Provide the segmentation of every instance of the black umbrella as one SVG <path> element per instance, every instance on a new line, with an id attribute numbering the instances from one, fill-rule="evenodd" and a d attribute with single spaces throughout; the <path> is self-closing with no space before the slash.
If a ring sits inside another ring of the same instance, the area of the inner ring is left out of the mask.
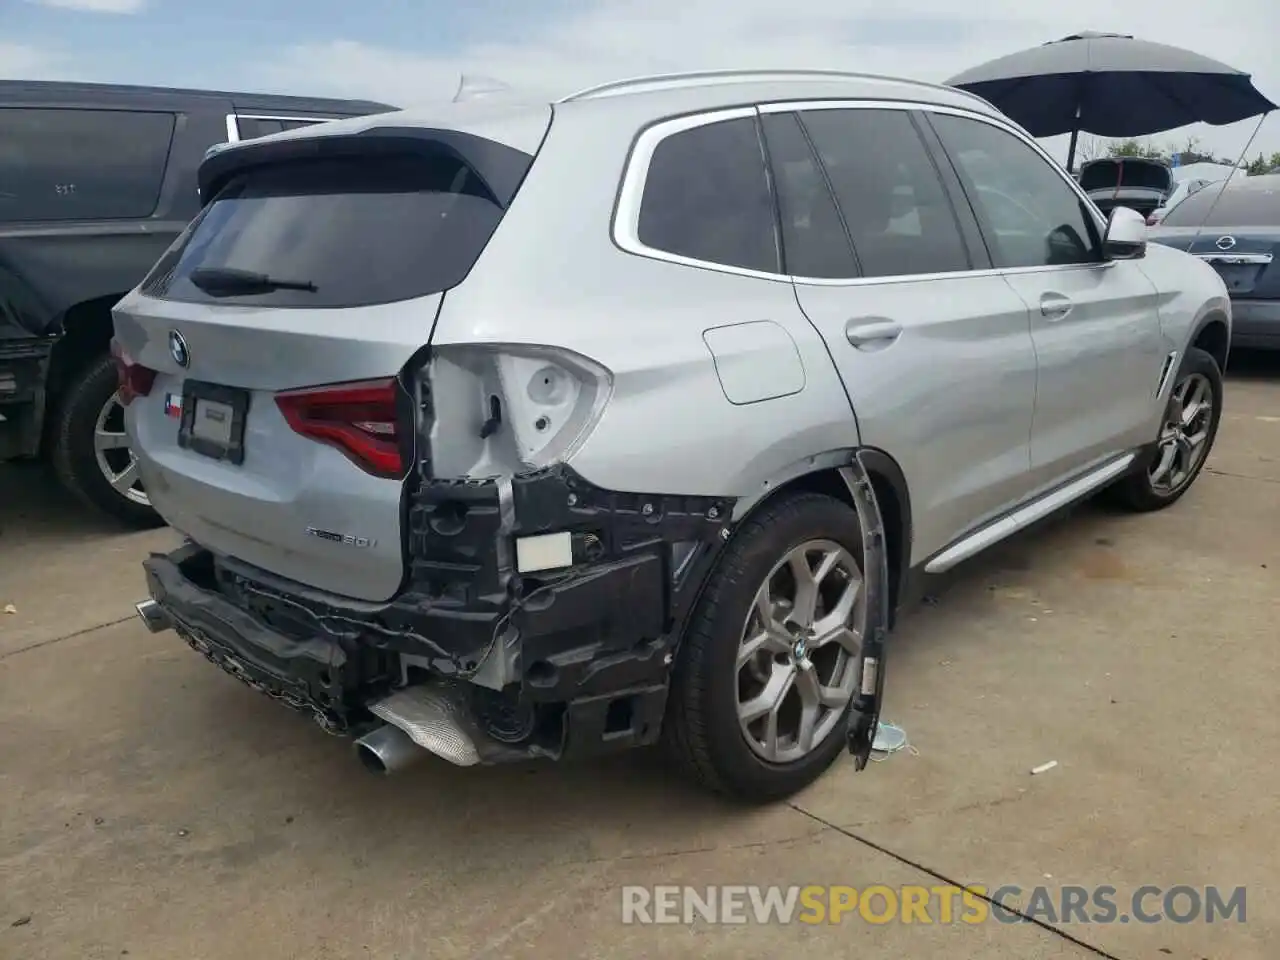
<path id="1" fill-rule="evenodd" d="M 1278 107 L 1255 88 L 1249 75 L 1217 61 L 1180 48 L 1138 40 L 1126 35 L 1084 32 L 987 62 L 951 78 L 947 83 L 983 97 L 1037 138 L 1071 133 L 1067 168 L 1072 169 L 1079 131 L 1106 137 L 1140 137 L 1198 122 L 1221 125 L 1269 112 Z"/>

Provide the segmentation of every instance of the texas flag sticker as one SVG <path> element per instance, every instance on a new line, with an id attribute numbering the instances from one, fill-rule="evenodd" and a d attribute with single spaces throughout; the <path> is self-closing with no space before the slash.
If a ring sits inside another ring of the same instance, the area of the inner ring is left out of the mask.
<path id="1" fill-rule="evenodd" d="M 164 408 L 165 415 L 172 418 L 180 418 L 182 411 L 182 404 L 181 395 L 177 394 L 166 394 Z"/>

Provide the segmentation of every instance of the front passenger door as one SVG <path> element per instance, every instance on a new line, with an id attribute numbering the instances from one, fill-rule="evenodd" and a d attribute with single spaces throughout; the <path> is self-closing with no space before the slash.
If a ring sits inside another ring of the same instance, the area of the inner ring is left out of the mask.
<path id="1" fill-rule="evenodd" d="M 940 137 L 981 224 L 993 262 L 1029 307 L 1039 375 L 1031 444 L 1032 473 L 1038 487 L 1052 485 L 1112 455 L 1153 440 L 1159 382 L 1168 353 L 1159 323 L 1158 292 L 1136 262 L 1103 260 L 1102 228 L 1065 173 L 1012 133 L 990 122 L 934 112 L 929 119 Z"/>

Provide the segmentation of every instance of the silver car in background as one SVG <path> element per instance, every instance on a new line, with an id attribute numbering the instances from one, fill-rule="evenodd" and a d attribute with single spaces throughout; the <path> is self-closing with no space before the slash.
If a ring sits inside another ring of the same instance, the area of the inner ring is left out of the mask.
<path id="1" fill-rule="evenodd" d="M 1280 252 L 1280 175 L 1235 176 L 1224 186 L 1215 183 L 1176 205 L 1151 234 L 1152 241 L 1190 253 L 1209 264 L 1220 274 L 1233 304 L 1233 346 L 1280 351 L 1280 264 L 1276 259 Z"/>
<path id="2" fill-rule="evenodd" d="M 865 763 L 884 685 L 884 634 L 922 582 L 1065 506 L 1102 490 L 1136 511 L 1164 508 L 1187 492 L 1215 441 L 1232 311 L 1222 280 L 1207 263 L 1146 240 L 1142 216 L 1119 208 L 1107 219 L 1032 139 L 982 100 L 949 88 L 868 76 L 797 71 L 691 74 L 618 82 L 545 104 L 478 100 L 286 133 L 216 151 L 200 168 L 204 212 L 115 310 L 116 348 L 130 431 L 151 500 L 187 543 L 144 563 L 150 595 L 138 612 L 153 630 L 169 628 L 224 669 L 355 741 L 369 767 L 387 773 L 430 751 L 460 765 L 536 757 L 582 757 L 661 741 L 707 787 L 756 802 L 788 795 L 816 779 L 846 745 Z"/>

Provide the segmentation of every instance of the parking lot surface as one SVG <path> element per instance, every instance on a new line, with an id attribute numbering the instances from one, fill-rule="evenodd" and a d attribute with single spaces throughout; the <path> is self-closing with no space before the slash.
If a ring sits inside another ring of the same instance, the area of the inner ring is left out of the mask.
<path id="1" fill-rule="evenodd" d="M 349 745 L 224 676 L 169 633 L 150 636 L 133 617 L 145 553 L 173 543 L 171 531 L 123 535 L 65 501 L 38 468 L 0 467 L 0 608 L 0 711 L 0 958 L 271 958 L 776 957 L 801 948 L 819 957 L 1248 959 L 1280 956 L 1280 776 L 1277 772 L 1280 588 L 1280 363 L 1243 357 L 1229 378 L 1226 417 L 1207 471 L 1178 506 L 1157 515 L 1124 517 L 1090 505 L 965 567 L 908 617 L 892 646 L 886 718 L 906 728 L 913 746 L 856 775 L 847 757 L 792 803 L 744 811 L 685 787 L 654 757 L 638 754 L 599 764 L 462 770 L 432 760 L 393 778 L 375 778 L 360 768 Z M 625 884 L 930 885 L 948 884 L 1115 887 L 1121 908 L 1140 886 L 1247 888 L 1246 922 L 982 923 L 870 923 L 855 914 L 834 925 L 624 925 L 620 890 Z"/>

